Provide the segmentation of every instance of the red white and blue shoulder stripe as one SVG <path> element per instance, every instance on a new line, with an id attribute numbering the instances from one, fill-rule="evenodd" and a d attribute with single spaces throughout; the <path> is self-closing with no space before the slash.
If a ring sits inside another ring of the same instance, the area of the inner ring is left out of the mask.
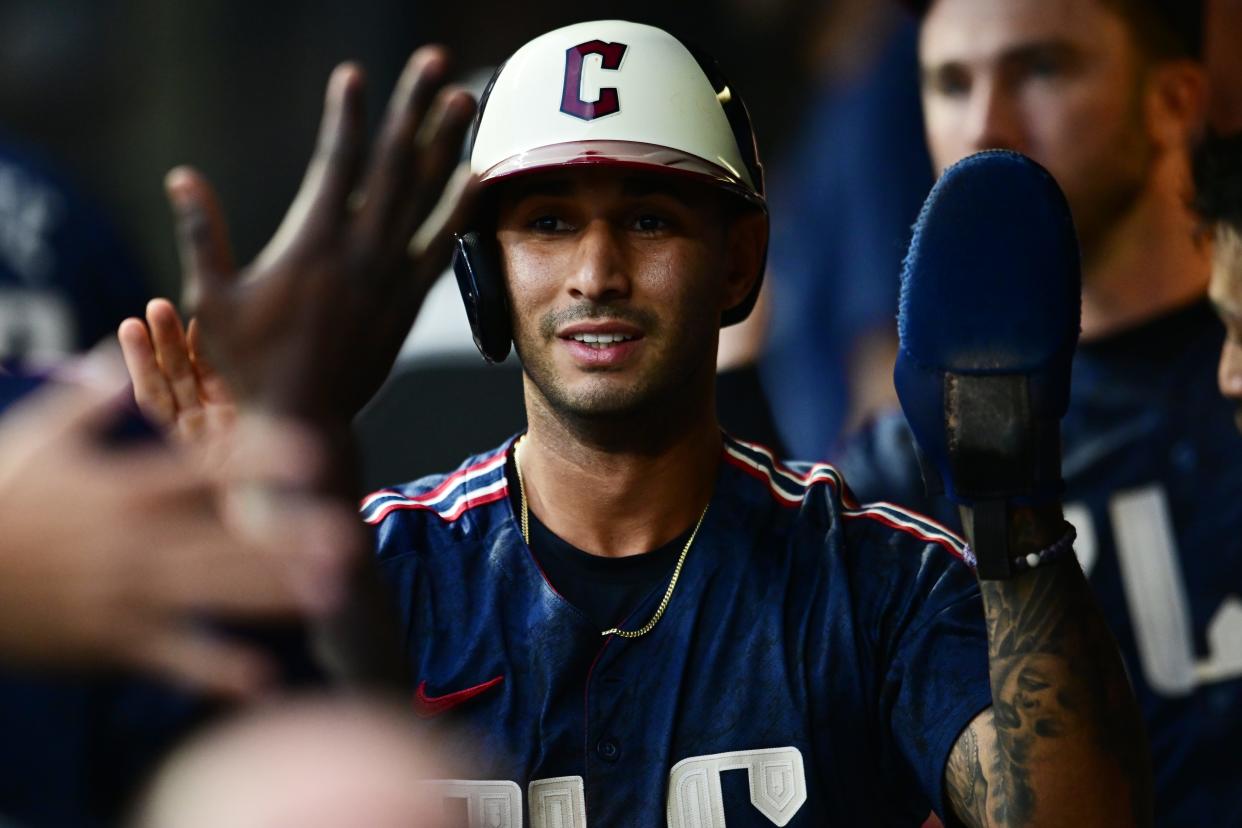
<path id="1" fill-rule="evenodd" d="M 494 453 L 473 459 L 454 472 L 446 476 L 426 478 L 398 489 L 383 489 L 367 496 L 361 503 L 361 513 L 366 524 L 377 525 L 394 512 L 402 510 L 420 510 L 432 512 L 446 522 L 455 521 L 472 508 L 504 499 L 508 494 L 505 466 L 509 445 L 507 441 L 504 446 Z"/>
<path id="2" fill-rule="evenodd" d="M 845 519 L 876 521 L 923 540 L 936 543 L 972 567 L 976 564 L 973 553 L 959 536 L 944 526 L 924 516 L 887 502 L 858 504 L 837 468 L 825 463 L 784 465 L 778 461 L 770 450 L 760 445 L 725 436 L 725 461 L 765 483 L 773 499 L 782 506 L 796 508 L 802 505 L 815 486 L 827 485 L 833 489 Z"/>

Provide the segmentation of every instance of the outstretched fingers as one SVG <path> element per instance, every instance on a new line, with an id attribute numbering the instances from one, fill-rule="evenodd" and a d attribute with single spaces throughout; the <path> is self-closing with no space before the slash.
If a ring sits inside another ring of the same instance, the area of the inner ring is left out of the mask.
<path id="1" fill-rule="evenodd" d="M 474 99 L 462 89 L 448 88 L 441 92 L 416 138 L 418 149 L 416 177 L 417 185 L 409 194 L 402 224 L 404 232 L 404 244 L 433 218 L 437 205 L 444 205 L 447 197 L 451 202 L 438 218 L 444 221 L 463 194 L 467 181 L 459 170 L 462 146 L 476 109 Z M 424 245 L 419 255 L 425 255 L 431 245 Z M 436 263 L 437 271 L 443 263 Z"/>
<path id="2" fill-rule="evenodd" d="M 340 228 L 348 210 L 350 197 L 355 187 L 363 156 L 364 133 L 363 74 L 360 67 L 350 62 L 336 66 L 329 81 L 317 144 L 299 190 L 279 229 L 262 254 L 261 259 L 271 261 L 292 247 L 312 247 L 330 237 Z"/>
<path id="3" fill-rule="evenodd" d="M 136 318 L 128 318 L 122 322 L 118 330 L 118 338 L 126 367 L 133 385 L 135 400 L 145 416 L 161 428 L 170 429 L 175 423 L 177 410 L 171 388 L 159 366 L 155 351 L 146 322 Z"/>
<path id="4" fill-rule="evenodd" d="M 187 431 L 186 436 L 195 436 L 202 428 L 203 409 L 198 380 L 190 358 L 186 334 L 178 313 L 171 303 L 164 299 L 153 299 L 147 306 L 147 320 L 157 362 L 170 390 L 176 408 L 178 430 Z"/>
<path id="5" fill-rule="evenodd" d="M 432 105 L 444 84 L 448 66 L 447 52 L 436 46 L 427 46 L 418 50 L 410 57 L 390 99 L 382 128 L 376 141 L 363 186 L 360 192 L 358 224 L 364 243 L 373 244 L 395 231 L 400 232 L 398 223 L 410 199 L 410 185 L 417 186 L 416 139 Z"/>
<path id="6" fill-rule="evenodd" d="M 185 303 L 187 307 L 196 308 L 203 291 L 214 292 L 223 287 L 236 272 L 223 213 L 213 188 L 201 174 L 189 167 L 181 166 L 169 172 L 165 180 L 165 187 L 174 215 L 179 254 L 184 272 Z"/>
<path id="7" fill-rule="evenodd" d="M 408 244 L 407 253 L 415 268 L 433 278 L 441 271 L 448 256 L 454 234 L 461 232 L 467 225 L 476 206 L 480 188 L 478 178 L 472 175 L 468 164 L 463 162 L 451 174 L 439 200 L 414 233 Z"/>

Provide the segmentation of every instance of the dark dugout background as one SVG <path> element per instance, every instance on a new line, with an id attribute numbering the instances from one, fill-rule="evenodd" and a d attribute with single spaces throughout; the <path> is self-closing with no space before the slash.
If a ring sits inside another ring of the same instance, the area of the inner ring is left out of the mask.
<path id="1" fill-rule="evenodd" d="M 222 0 L 198 3 L 139 0 L 8 0 L 0 6 L 0 135 L 48 158 L 80 183 L 118 224 L 144 266 L 155 295 L 179 296 L 179 272 L 160 181 L 166 170 L 179 163 L 195 164 L 215 183 L 226 207 L 238 262 L 252 258 L 277 225 L 296 188 L 312 148 L 325 83 L 333 64 L 353 59 L 366 66 L 370 122 L 373 126 L 410 51 L 426 42 L 443 42 L 454 50 L 458 79 L 486 77 L 494 65 L 527 39 L 561 25 L 587 19 L 618 17 L 660 25 L 713 53 L 751 108 L 769 171 L 780 164 L 781 151 L 798 125 L 809 90 L 869 46 L 857 23 L 876 7 L 865 0 L 806 2 L 795 0 L 716 0 L 702 3 L 638 2 L 573 4 L 543 0 L 519 2 L 315 2 Z M 360 421 L 369 485 L 388 483 L 455 466 L 466 453 L 485 450 L 521 426 L 519 369 L 514 359 L 498 370 L 464 355 L 403 366 L 393 384 Z"/>

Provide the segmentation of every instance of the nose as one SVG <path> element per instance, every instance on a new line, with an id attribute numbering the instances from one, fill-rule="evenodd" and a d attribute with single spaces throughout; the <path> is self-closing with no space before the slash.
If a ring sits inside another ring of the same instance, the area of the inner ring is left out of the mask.
<path id="1" fill-rule="evenodd" d="M 1012 92 L 1001 78 L 985 78 L 977 81 L 973 86 L 970 104 L 966 117 L 966 135 L 973 152 L 989 149 L 1004 149 L 1024 151 L 1022 144 L 1022 131 L 1015 100 Z"/>
<path id="2" fill-rule="evenodd" d="M 615 229 L 606 220 L 592 220 L 581 232 L 575 252 L 574 264 L 567 288 L 574 299 L 603 304 L 627 297 L 631 291 L 624 246 Z"/>
<path id="3" fill-rule="evenodd" d="M 1234 399 L 1242 399 L 1242 346 L 1231 337 L 1223 344 L 1218 370 L 1218 383 L 1221 393 L 1226 397 Z"/>

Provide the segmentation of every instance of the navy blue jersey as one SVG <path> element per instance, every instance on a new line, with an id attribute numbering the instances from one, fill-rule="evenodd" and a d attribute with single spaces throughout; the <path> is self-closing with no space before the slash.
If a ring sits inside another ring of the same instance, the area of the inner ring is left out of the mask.
<path id="1" fill-rule="evenodd" d="M 1154 760 L 1158 824 L 1174 826 L 1242 824 L 1242 552 L 1242 441 L 1234 422 L 1234 405 L 1218 395 L 1215 371 L 1224 333 L 1206 301 L 1116 337 L 1082 345 L 1074 362 L 1069 412 L 1063 422 L 1063 469 L 1067 484 L 1066 516 L 1078 529 L 1076 549 L 1110 627 L 1118 639 L 1147 722 Z M 947 502 L 929 503 L 924 499 L 911 437 L 898 414 L 862 434 L 840 462 L 861 497 L 883 497 L 932 513 L 955 526 L 956 516 Z"/>
<path id="2" fill-rule="evenodd" d="M 610 826 L 918 825 L 933 806 L 939 811 L 943 771 L 949 750 L 963 727 L 990 703 L 985 627 L 977 581 L 961 556 L 961 541 L 938 525 L 890 506 L 859 506 L 830 465 L 779 465 L 763 448 L 727 438 L 711 502 L 665 614 L 648 635 L 632 640 L 602 634 L 548 582 L 525 543 L 509 497 L 504 463 L 511 444 L 468 461 L 454 473 L 375 493 L 363 502 L 364 517 L 377 528 L 379 565 L 398 598 L 419 710 L 465 729 L 479 754 L 473 778 L 445 783 L 445 795 L 467 799 L 473 825 Z M 651 617 L 667 585 L 663 582 L 634 607 L 623 627 L 634 629 Z"/>
<path id="3" fill-rule="evenodd" d="M 125 316 L 141 315 L 149 293 L 137 263 L 108 218 L 48 163 L 0 138 L 0 359 L 26 359 L 45 365 L 71 353 L 89 348 L 102 338 L 111 335 Z"/>

